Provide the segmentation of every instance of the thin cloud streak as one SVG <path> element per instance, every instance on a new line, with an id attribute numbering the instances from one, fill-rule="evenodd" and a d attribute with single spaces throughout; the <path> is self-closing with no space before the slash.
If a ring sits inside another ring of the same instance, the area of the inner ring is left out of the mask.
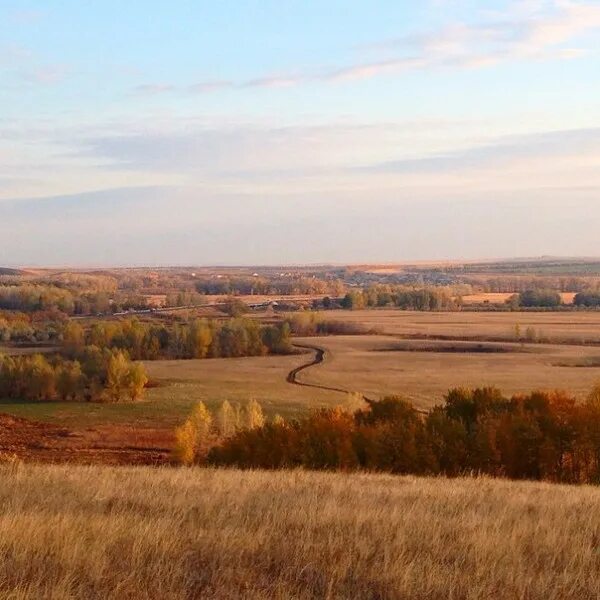
<path id="1" fill-rule="evenodd" d="M 562 46 L 567 43 L 576 42 L 581 37 L 600 28 L 600 6 L 586 3 L 556 0 L 551 11 L 537 11 L 523 16 L 517 5 L 513 6 L 509 13 L 496 21 L 474 25 L 455 23 L 439 30 L 371 44 L 368 49 L 388 52 L 404 52 L 402 56 L 333 67 L 324 68 L 319 71 L 269 74 L 242 81 L 201 82 L 179 89 L 195 93 L 206 93 L 229 89 L 266 88 L 285 88 L 308 84 L 330 84 L 419 70 L 444 68 L 471 69 L 487 68 L 507 61 L 540 60 L 570 60 L 580 58 L 587 53 L 587 48 Z M 141 91 L 146 87 L 151 94 L 154 87 L 173 87 L 167 84 L 148 84 L 137 88 Z"/>

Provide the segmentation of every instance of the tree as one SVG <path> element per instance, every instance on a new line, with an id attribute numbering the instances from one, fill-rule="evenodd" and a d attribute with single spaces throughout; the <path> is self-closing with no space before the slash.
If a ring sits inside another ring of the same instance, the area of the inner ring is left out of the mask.
<path id="1" fill-rule="evenodd" d="M 521 339 L 522 334 L 521 327 L 519 323 L 516 323 L 514 327 L 514 334 L 515 340 L 520 341 Z"/>
<path id="2" fill-rule="evenodd" d="M 205 456 L 209 449 L 212 436 L 212 418 L 207 408 L 204 403 L 200 401 L 195 405 L 186 422 L 175 430 L 176 443 L 174 450 L 175 456 L 179 462 L 188 465 L 201 460 Z"/>
<path id="3" fill-rule="evenodd" d="M 263 427 L 265 420 L 262 408 L 256 400 L 252 399 L 246 404 L 243 410 L 243 427 L 247 429 L 253 429 Z"/>
<path id="4" fill-rule="evenodd" d="M 24 380 L 26 393 L 28 398 L 39 400 L 50 400 L 54 398 L 56 391 L 56 383 L 54 370 L 43 355 L 37 354 L 30 357 L 24 363 Z"/>
<path id="5" fill-rule="evenodd" d="M 76 400 L 80 398 L 83 392 L 85 382 L 85 378 L 81 368 L 81 364 L 77 361 L 65 361 L 57 368 L 57 389 L 58 393 L 63 400 Z"/>
<path id="6" fill-rule="evenodd" d="M 237 429 L 237 417 L 236 412 L 228 400 L 224 400 L 219 409 L 216 416 L 216 424 L 219 432 L 222 437 L 229 437 L 235 433 Z"/>
<path id="7" fill-rule="evenodd" d="M 83 328 L 77 323 L 73 321 L 69 321 L 65 326 L 63 332 L 63 342 L 66 353 L 71 356 L 77 356 L 81 351 L 85 343 L 85 334 Z"/>
<path id="8" fill-rule="evenodd" d="M 195 321 L 190 325 L 188 343 L 191 357 L 204 359 L 208 356 L 211 344 L 213 340 L 213 331 L 206 319 L 203 319 Z"/>
<path id="9" fill-rule="evenodd" d="M 537 339 L 538 335 L 534 327 L 530 326 L 526 328 L 525 337 L 526 338 L 528 342 L 535 342 Z"/>
<path id="10" fill-rule="evenodd" d="M 248 307 L 242 300 L 235 298 L 231 298 L 223 305 L 222 309 L 225 313 L 231 317 L 240 317 L 248 312 Z"/>
<path id="11" fill-rule="evenodd" d="M 359 291 L 353 291 L 346 294 L 342 300 L 341 303 L 342 308 L 354 310 L 361 309 L 365 307 L 365 301 L 364 294 Z"/>
<path id="12" fill-rule="evenodd" d="M 128 370 L 126 381 L 127 390 L 130 398 L 133 401 L 137 400 L 142 397 L 146 383 L 149 382 L 143 365 L 140 362 L 131 364 Z"/>
<path id="13" fill-rule="evenodd" d="M 122 351 L 115 351 L 112 355 L 108 362 L 107 377 L 107 384 L 106 386 L 108 395 L 111 400 L 117 402 L 121 399 L 122 395 L 129 387 L 130 368 L 128 359 Z"/>
<path id="14" fill-rule="evenodd" d="M 196 433 L 193 425 L 188 419 L 184 424 L 176 428 L 175 433 L 175 438 L 174 455 L 177 461 L 185 465 L 190 465 L 194 462 L 196 451 Z"/>

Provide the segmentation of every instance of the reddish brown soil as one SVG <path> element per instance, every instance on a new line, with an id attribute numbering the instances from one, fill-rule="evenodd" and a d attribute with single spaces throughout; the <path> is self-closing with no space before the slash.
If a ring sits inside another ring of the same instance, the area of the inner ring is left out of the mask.
<path id="1" fill-rule="evenodd" d="M 79 464 L 144 465 L 168 464 L 170 460 L 170 451 L 173 441 L 171 432 L 163 429 L 137 428 L 129 426 L 106 426 L 89 429 L 72 431 L 56 425 L 29 420 L 0 413 L 0 460 L 10 460 L 14 457 L 31 462 L 59 463 L 70 462 Z"/>

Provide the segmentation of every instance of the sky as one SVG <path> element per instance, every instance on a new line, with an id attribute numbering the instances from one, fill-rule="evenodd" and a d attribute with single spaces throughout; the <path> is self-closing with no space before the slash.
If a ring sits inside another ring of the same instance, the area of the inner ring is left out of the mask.
<path id="1" fill-rule="evenodd" d="M 65 265 L 74 266 L 343 263 L 543 256 L 600 256 L 600 0 L 527 0 L 513 1 L 427 0 L 413 1 L 303 0 L 141 0 L 89 2 L 78 0 L 0 0 L 0 265 Z"/>

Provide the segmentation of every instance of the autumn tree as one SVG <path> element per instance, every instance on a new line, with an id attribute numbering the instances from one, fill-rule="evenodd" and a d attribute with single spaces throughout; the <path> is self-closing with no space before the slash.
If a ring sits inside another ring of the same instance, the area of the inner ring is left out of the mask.
<path id="1" fill-rule="evenodd" d="M 262 427 L 266 423 L 261 405 L 256 400 L 252 399 L 243 407 L 242 416 L 242 426 L 247 429 L 253 429 Z"/>
<path id="2" fill-rule="evenodd" d="M 235 433 L 238 427 L 238 417 L 235 410 L 229 401 L 224 400 L 218 410 L 216 417 L 216 425 L 220 435 L 223 437 L 230 437 Z"/>
<path id="3" fill-rule="evenodd" d="M 204 403 L 200 401 L 195 405 L 187 419 L 182 426 L 178 427 L 175 432 L 176 441 L 174 452 L 176 459 L 183 464 L 188 465 L 199 461 L 205 456 L 209 449 L 212 438 L 212 418 L 210 413 Z"/>

